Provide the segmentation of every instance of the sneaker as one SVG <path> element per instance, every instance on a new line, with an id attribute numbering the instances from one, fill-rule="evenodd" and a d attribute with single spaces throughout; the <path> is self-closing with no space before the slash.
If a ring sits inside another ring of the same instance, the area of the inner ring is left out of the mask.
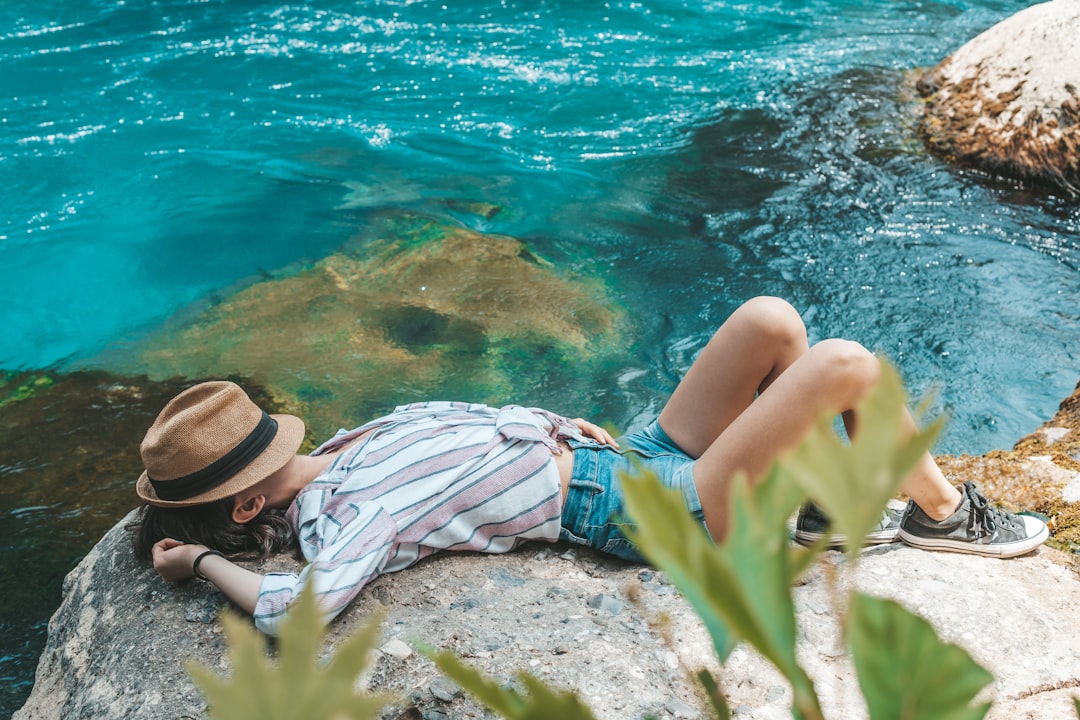
<path id="1" fill-rule="evenodd" d="M 964 483 L 961 504 L 954 514 L 939 522 L 929 517 L 913 502 L 909 502 L 902 519 L 899 537 L 908 544 L 922 549 L 941 550 L 1007 558 L 1024 554 L 1041 545 L 1050 535 L 1045 523 L 1038 518 L 1006 512 L 990 506 L 988 500 L 978 491 L 971 481 Z"/>
<path id="2" fill-rule="evenodd" d="M 829 532 L 830 520 L 816 504 L 808 502 L 801 508 L 797 518 L 794 536 L 795 541 L 803 545 L 811 545 L 828 536 L 826 548 L 836 548 L 845 545 L 847 538 L 841 534 Z M 864 545 L 877 545 L 895 542 L 900 526 L 900 512 L 888 507 L 883 512 L 878 524 L 868 533 L 864 540 Z"/>

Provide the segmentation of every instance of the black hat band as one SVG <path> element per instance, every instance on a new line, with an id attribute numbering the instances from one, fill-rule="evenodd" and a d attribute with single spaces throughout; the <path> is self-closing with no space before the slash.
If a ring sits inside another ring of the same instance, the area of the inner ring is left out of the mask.
<path id="1" fill-rule="evenodd" d="M 172 480 L 164 481 L 147 477 L 159 499 L 167 501 L 179 501 L 189 499 L 221 485 L 249 465 L 270 445 L 277 433 L 278 422 L 262 411 L 262 417 L 253 431 L 235 447 L 223 456 L 206 467 L 193 473 Z"/>

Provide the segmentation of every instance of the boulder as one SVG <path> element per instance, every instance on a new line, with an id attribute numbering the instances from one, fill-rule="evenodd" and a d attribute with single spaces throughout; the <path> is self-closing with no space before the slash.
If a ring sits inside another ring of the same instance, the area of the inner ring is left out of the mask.
<path id="1" fill-rule="evenodd" d="M 600 720 L 644 718 L 706 718 L 689 674 L 702 666 L 718 672 L 710 640 L 691 609 L 658 571 L 559 546 L 531 545 L 507 555 L 444 554 L 371 584 L 330 630 L 331 645 L 341 641 L 375 608 L 385 605 L 388 615 L 368 686 L 393 689 L 403 701 L 385 712 L 384 718 L 493 717 L 444 678 L 411 646 L 414 640 L 452 650 L 501 681 L 510 682 L 516 669 L 525 669 L 556 686 L 576 689 Z M 183 668 L 188 657 L 220 672 L 228 670 L 218 614 L 226 605 L 221 595 L 200 581 L 171 587 L 134 562 L 121 524 L 116 526 L 66 579 L 64 602 L 53 618 L 31 697 L 12 720 L 203 718 L 205 703 Z M 1080 603 L 1080 582 L 1059 552 L 1048 547 L 1011 561 L 923 552 L 898 544 L 864 551 L 854 583 L 874 594 L 895 598 L 933 623 L 944 638 L 964 647 L 997 678 L 986 695 L 995 702 L 989 718 L 1069 718 L 1070 695 L 1080 694 L 1080 627 L 1074 617 Z M 827 553 L 796 588 L 802 662 L 814 680 L 828 718 L 865 717 L 857 680 L 842 647 L 827 579 L 845 562 L 839 553 Z M 738 718 L 788 718 L 792 692 L 781 676 L 749 647 L 738 646 L 718 675 Z M 279 557 L 254 567 L 263 571 L 297 566 L 292 558 Z M 668 641 L 654 626 L 666 616 Z"/>
<path id="2" fill-rule="evenodd" d="M 600 720 L 707 718 L 690 675 L 703 666 L 717 674 L 737 718 L 790 718 L 791 690 L 779 674 L 749 647 L 739 646 L 719 669 L 708 636 L 690 607 L 659 571 L 560 545 L 531 544 L 507 555 L 443 554 L 372 583 L 329 629 L 330 647 L 350 635 L 376 607 L 387 609 L 378 656 L 367 680 L 370 687 L 393 689 L 402 700 L 383 715 L 389 720 L 493 717 L 437 673 L 430 662 L 412 649 L 413 640 L 452 650 L 500 681 L 510 682 L 521 668 L 556 686 L 577 690 Z M 1010 560 L 921 551 L 897 543 L 864 551 L 852 578 L 840 553 L 825 553 L 795 587 L 801 661 L 815 683 L 827 718 L 866 717 L 855 673 L 843 648 L 832 581 L 896 600 L 932 623 L 942 637 L 963 647 L 996 678 L 984 695 L 994 702 L 989 719 L 1076 717 L 1071 698 L 1080 695 L 1080 578 L 1077 557 L 1048 546 Z M 62 604 L 51 619 L 32 694 L 13 720 L 204 718 L 206 705 L 184 669 L 187 658 L 223 672 L 228 670 L 219 614 L 229 603 L 211 586 L 197 581 L 171 586 L 134 560 L 122 521 L 111 529 L 64 581 Z M 1037 504 L 1059 526 L 1055 541 L 1076 531 L 1077 501 L 1070 496 L 1080 474 L 1080 385 L 1051 420 L 1011 450 L 978 457 L 939 457 L 953 479 L 984 479 L 991 494 Z M 278 556 L 249 566 L 257 572 L 298 569 L 297 558 Z"/>
<path id="3" fill-rule="evenodd" d="M 924 75 L 918 85 L 926 100 L 922 129 L 932 148 L 949 158 L 1002 175 L 1050 183 L 1074 195 L 1080 192 L 1080 42 L 1080 4 L 1073 0 L 1054 0 L 1024 9 L 971 40 Z"/>

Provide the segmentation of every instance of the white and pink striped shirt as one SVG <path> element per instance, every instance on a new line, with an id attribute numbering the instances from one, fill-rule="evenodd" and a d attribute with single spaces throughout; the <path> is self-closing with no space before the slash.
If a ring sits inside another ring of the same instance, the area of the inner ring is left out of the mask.
<path id="1" fill-rule="evenodd" d="M 567 419 L 544 410 L 511 406 L 498 409 L 476 404 L 437 402 L 408 405 L 352 431 L 341 431 L 312 454 L 337 451 L 368 430 L 374 430 L 366 439 L 341 453 L 310 485 L 300 492 L 286 514 L 298 533 L 302 553 L 309 563 L 300 574 L 271 573 L 264 576 L 254 614 L 258 629 L 273 635 L 290 602 L 306 583 L 313 583 L 328 620 L 340 613 L 365 585 L 379 575 L 403 569 L 440 550 L 466 550 L 496 553 L 509 551 L 524 540 L 557 541 L 561 525 L 561 483 L 552 453 L 559 453 L 558 439 L 582 438 L 576 426 Z"/>

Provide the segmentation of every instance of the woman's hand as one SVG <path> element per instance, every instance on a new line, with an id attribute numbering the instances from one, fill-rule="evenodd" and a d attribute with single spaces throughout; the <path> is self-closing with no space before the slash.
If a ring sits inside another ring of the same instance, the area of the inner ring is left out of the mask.
<path id="1" fill-rule="evenodd" d="M 222 556 L 215 554 L 206 557 L 200 564 L 200 575 L 215 585 L 240 607 L 250 614 L 254 613 L 262 580 L 261 575 L 240 567 Z M 153 544 L 152 555 L 154 568 L 165 581 L 176 582 L 193 577 L 193 563 L 198 556 L 209 549 L 202 544 L 186 544 L 170 537 Z"/>
<path id="2" fill-rule="evenodd" d="M 204 545 L 188 544 L 170 538 L 166 538 L 154 544 L 152 550 L 152 556 L 154 568 L 163 579 L 170 582 L 178 582 L 193 577 L 193 564 L 196 557 L 207 549 Z"/>
<path id="3" fill-rule="evenodd" d="M 578 428 L 582 434 L 599 442 L 617 447 L 618 444 L 612 436 L 603 428 L 595 424 L 580 418 L 575 418 L 571 420 Z"/>

